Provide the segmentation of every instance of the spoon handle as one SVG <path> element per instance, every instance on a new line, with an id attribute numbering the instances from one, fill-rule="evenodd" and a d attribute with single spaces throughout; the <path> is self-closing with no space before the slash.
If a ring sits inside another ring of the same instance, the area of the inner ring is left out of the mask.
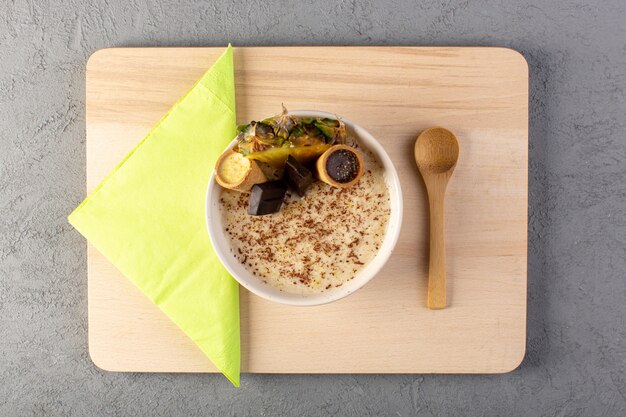
<path id="1" fill-rule="evenodd" d="M 446 307 L 446 280 L 444 232 L 444 202 L 445 184 L 433 187 L 429 192 L 430 232 L 429 278 L 428 281 L 428 309 L 442 309 Z"/>

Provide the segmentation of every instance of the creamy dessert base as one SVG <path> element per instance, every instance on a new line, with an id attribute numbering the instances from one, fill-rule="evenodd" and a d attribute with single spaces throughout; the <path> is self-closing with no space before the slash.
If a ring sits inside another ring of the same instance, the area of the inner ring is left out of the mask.
<path id="1" fill-rule="evenodd" d="M 389 191 L 384 180 L 383 169 L 370 153 L 362 150 L 364 161 L 364 174 L 356 185 L 343 189 L 332 187 L 320 181 L 315 181 L 302 199 L 291 192 L 279 212 L 263 216 L 252 216 L 247 213 L 248 194 L 226 189 L 221 191 L 220 202 L 224 227 L 231 244 L 231 251 L 246 269 L 266 283 L 286 292 L 300 294 L 308 294 L 329 291 L 354 278 L 359 271 L 375 257 L 384 239 L 390 214 L 390 204 Z"/>

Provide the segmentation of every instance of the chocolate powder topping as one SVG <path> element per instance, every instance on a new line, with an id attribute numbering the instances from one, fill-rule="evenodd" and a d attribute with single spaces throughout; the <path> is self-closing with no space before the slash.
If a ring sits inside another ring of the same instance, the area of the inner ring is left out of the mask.
<path id="1" fill-rule="evenodd" d="M 220 201 L 226 234 L 231 245 L 231 252 L 249 272 L 282 291 L 299 294 L 308 294 L 330 291 L 355 277 L 376 255 L 383 242 L 391 210 L 389 192 L 383 177 L 384 170 L 369 152 L 363 152 L 364 165 L 368 167 L 360 181 L 352 187 L 344 188 L 331 187 L 320 181 L 313 182 L 303 199 L 293 194 L 286 196 L 281 210 L 269 216 L 250 216 L 247 212 L 249 198 L 247 194 L 225 189 L 221 191 Z"/>

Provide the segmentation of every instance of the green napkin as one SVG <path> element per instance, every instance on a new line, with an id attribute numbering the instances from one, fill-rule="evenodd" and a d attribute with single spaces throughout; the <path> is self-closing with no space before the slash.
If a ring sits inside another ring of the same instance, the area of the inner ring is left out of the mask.
<path id="1" fill-rule="evenodd" d="M 205 225 L 205 196 L 209 178 L 217 158 L 236 134 L 234 78 L 231 45 L 194 86 L 156 125 L 69 217 L 69 222 L 187 334 L 234 385 L 239 387 L 240 371 L 240 335 L 238 285 L 223 267 L 212 249 Z"/>

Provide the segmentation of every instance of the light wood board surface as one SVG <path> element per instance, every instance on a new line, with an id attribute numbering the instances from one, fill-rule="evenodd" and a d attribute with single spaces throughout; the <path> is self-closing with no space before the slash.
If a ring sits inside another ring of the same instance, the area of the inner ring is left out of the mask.
<path id="1" fill-rule="evenodd" d="M 238 124 L 278 113 L 282 102 L 290 109 L 318 109 L 342 115 L 368 129 L 385 147 L 400 174 L 404 198 L 404 221 L 396 250 L 382 272 L 358 292 L 338 302 L 319 307 L 294 307 L 271 304 L 241 289 L 242 371 L 247 372 L 282 373 L 499 373 L 515 369 L 525 353 L 527 263 L 528 71 L 524 58 L 513 50 L 498 48 L 425 47 L 259 47 L 234 49 Z M 87 64 L 86 112 L 87 148 L 87 190 L 92 190 L 223 52 L 223 48 L 121 48 L 96 51 Z M 111 371 L 212 372 L 216 370 L 201 352 L 168 318 L 91 246 L 88 253 L 89 305 L 89 350 L 95 365 Z M 446 194 L 446 246 L 449 308 L 435 311 L 427 310 L 428 218 L 426 193 L 413 159 L 413 145 L 418 132 L 437 124 L 454 131 L 460 143 L 460 158 Z"/>

